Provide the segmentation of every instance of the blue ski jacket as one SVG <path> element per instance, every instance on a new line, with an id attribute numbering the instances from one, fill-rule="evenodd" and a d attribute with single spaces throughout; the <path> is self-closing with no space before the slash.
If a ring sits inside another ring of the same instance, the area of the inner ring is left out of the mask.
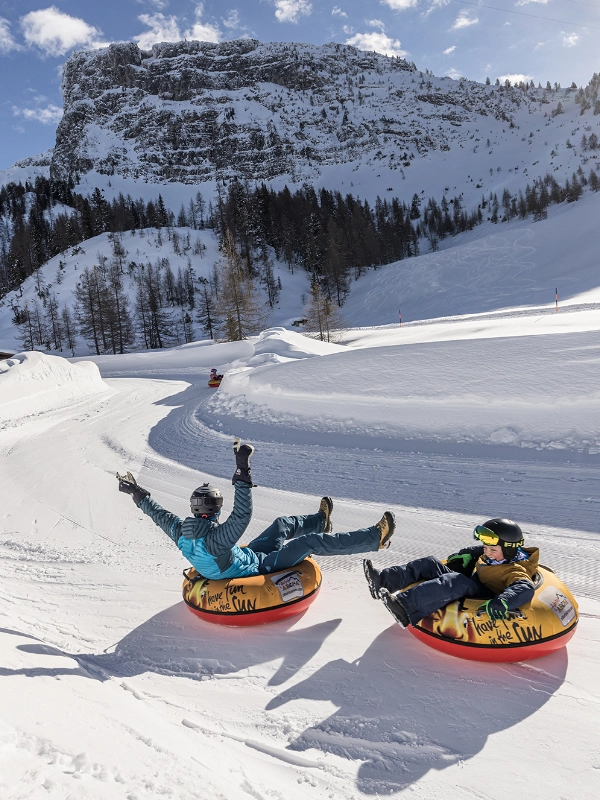
<path id="1" fill-rule="evenodd" d="M 258 575 L 258 558 L 251 549 L 238 547 L 237 543 L 246 530 L 252 517 L 252 495 L 251 486 L 238 480 L 235 485 L 235 492 L 233 509 L 226 521 L 221 524 L 210 520 L 194 517 L 181 518 L 163 508 L 148 496 L 140 502 L 139 508 L 174 541 L 183 555 L 202 576 L 215 580 Z"/>

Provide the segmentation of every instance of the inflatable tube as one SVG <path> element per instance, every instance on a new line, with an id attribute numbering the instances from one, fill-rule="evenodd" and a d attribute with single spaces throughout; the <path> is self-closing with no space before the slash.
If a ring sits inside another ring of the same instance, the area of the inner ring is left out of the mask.
<path id="1" fill-rule="evenodd" d="M 316 562 L 311 558 L 307 558 L 295 567 L 266 575 L 220 580 L 205 579 L 193 568 L 184 571 L 183 598 L 192 613 L 210 623 L 233 626 L 247 626 L 264 624 L 300 614 L 315 600 L 321 585 L 321 572 Z"/>
<path id="2" fill-rule="evenodd" d="M 545 656 L 565 646 L 574 634 L 578 619 L 578 605 L 570 591 L 549 568 L 541 566 L 534 580 L 535 594 L 531 603 L 512 613 L 508 620 L 491 620 L 485 615 L 477 615 L 477 609 L 484 601 L 475 597 L 454 602 L 420 621 L 417 626 L 409 626 L 408 630 L 423 643 L 449 655 L 471 660 L 495 662 L 513 662 L 533 659 Z"/>
<path id="3" fill-rule="evenodd" d="M 215 388 L 219 387 L 223 376 L 218 377 L 220 378 L 214 379 L 209 379 L 208 383 L 208 387 Z"/>

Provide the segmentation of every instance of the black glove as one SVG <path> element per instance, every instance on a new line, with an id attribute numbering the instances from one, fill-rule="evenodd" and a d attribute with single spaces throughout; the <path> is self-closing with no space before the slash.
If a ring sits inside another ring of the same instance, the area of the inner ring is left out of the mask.
<path id="1" fill-rule="evenodd" d="M 254 450 L 254 446 L 247 444 L 241 444 L 241 439 L 237 438 L 234 441 L 233 448 L 236 460 L 236 470 L 232 478 L 232 485 L 239 481 L 254 486 L 249 462 Z"/>
<path id="2" fill-rule="evenodd" d="M 119 491 L 131 495 L 136 506 L 138 506 L 144 498 L 150 495 L 150 492 L 137 484 L 136 480 L 130 472 L 127 472 L 125 476 L 121 476 L 118 472 L 116 476 L 119 481 Z"/>

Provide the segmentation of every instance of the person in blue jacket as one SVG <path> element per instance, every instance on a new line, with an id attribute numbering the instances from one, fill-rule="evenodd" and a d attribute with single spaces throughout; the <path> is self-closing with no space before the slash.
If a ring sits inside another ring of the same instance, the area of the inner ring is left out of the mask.
<path id="1" fill-rule="evenodd" d="M 150 492 L 138 485 L 131 473 L 121 477 L 117 472 L 120 491 L 131 495 L 136 505 L 156 523 L 176 544 L 184 556 L 203 577 L 215 580 L 266 574 L 295 566 L 309 555 L 334 555 L 364 553 L 388 547 L 395 528 L 395 519 L 392 512 L 386 511 L 381 519 L 373 526 L 351 532 L 332 534 L 331 514 L 334 505 L 330 497 L 322 497 L 318 513 L 312 515 L 279 517 L 261 534 L 247 545 L 240 547 L 238 543 L 248 527 L 252 516 L 252 476 L 249 461 L 255 448 L 236 439 L 234 445 L 236 468 L 232 480 L 235 490 L 233 511 L 221 525 L 219 519 L 223 504 L 222 494 L 215 486 L 204 484 L 193 492 L 190 499 L 191 516 L 183 519 L 164 509 L 150 497 Z"/>

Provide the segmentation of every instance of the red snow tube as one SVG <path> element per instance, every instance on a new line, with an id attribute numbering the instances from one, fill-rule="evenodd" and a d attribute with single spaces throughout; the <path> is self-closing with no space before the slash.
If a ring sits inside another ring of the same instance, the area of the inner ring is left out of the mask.
<path id="1" fill-rule="evenodd" d="M 574 635 L 578 620 L 578 608 L 577 603 L 570 591 L 549 568 L 541 566 L 534 580 L 535 594 L 531 603 L 521 608 L 505 620 L 491 620 L 485 615 L 477 615 L 477 609 L 483 600 L 471 598 L 453 602 L 420 621 L 417 626 L 408 626 L 410 633 L 425 644 L 446 654 L 470 660 L 493 662 L 515 662 L 540 658 L 563 648 Z"/>
<path id="2" fill-rule="evenodd" d="M 192 613 L 210 623 L 233 626 L 246 626 L 266 624 L 300 614 L 315 600 L 321 585 L 321 572 L 313 558 L 307 558 L 295 567 L 270 574 L 224 580 L 213 580 L 204 578 L 193 568 L 184 571 L 183 598 Z"/>

